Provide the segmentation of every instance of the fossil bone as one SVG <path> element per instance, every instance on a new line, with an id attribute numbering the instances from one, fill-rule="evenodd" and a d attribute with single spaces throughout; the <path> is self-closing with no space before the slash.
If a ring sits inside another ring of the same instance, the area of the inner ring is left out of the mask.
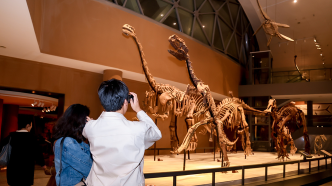
<path id="1" fill-rule="evenodd" d="M 318 155 L 319 157 L 320 155 L 320 151 L 322 148 L 323 142 L 327 141 L 327 139 L 325 135 L 317 135 L 315 138 L 315 140 L 314 153 Z"/>
<path id="2" fill-rule="evenodd" d="M 289 25 L 278 23 L 275 22 L 271 20 L 269 16 L 264 12 L 259 2 L 259 0 L 257 0 L 257 3 L 260 11 L 262 15 L 265 20 L 261 25 L 256 31 L 253 35 L 253 36 L 256 35 L 259 30 L 263 27 L 264 30 L 266 34 L 270 35 L 270 37 L 268 41 L 267 46 L 269 46 L 273 36 L 278 37 L 281 39 L 284 39 L 290 41 L 294 41 L 294 40 L 286 36 L 281 34 L 278 30 L 278 26 L 279 27 L 289 28 Z"/>
<path id="3" fill-rule="evenodd" d="M 195 74 L 188 53 L 189 51 L 185 44 L 184 40 L 175 35 L 168 37 L 171 44 L 175 50 L 169 50 L 169 53 L 176 57 L 179 61 L 185 60 L 186 62 L 188 73 L 192 83 L 196 87 L 198 92 L 200 92 L 207 104 L 208 112 L 209 117 L 203 121 L 199 122 L 194 125 L 189 129 L 187 134 L 181 145 L 177 150 L 171 153 L 179 153 L 183 150 L 187 149 L 189 141 L 191 140 L 191 137 L 196 130 L 198 126 L 205 124 L 206 127 L 203 133 L 210 132 L 210 134 L 217 134 L 220 147 L 223 153 L 223 156 L 227 166 L 230 165 L 226 150 L 226 145 L 233 146 L 237 142 L 238 138 L 232 142 L 227 137 L 224 131 L 224 127 L 233 128 L 240 126 L 241 130 L 238 131 L 242 136 L 242 146 L 246 155 L 251 155 L 252 151 L 250 146 L 249 131 L 249 127 L 245 119 L 244 110 L 261 114 L 265 114 L 265 112 L 253 109 L 247 105 L 241 100 L 232 96 L 232 93 L 230 92 L 232 98 L 227 98 L 222 101 L 219 105 L 216 105 L 211 93 L 209 86 L 204 84 Z M 216 133 L 214 133 L 214 128 L 216 128 Z M 247 138 L 244 141 L 244 135 Z"/>
<path id="4" fill-rule="evenodd" d="M 305 116 L 302 110 L 296 107 L 294 103 L 290 103 L 286 105 L 279 109 L 277 107 L 275 99 L 270 99 L 268 105 L 267 109 L 265 111 L 270 113 L 273 119 L 272 130 L 271 135 L 274 141 L 275 147 L 277 151 L 277 158 L 284 160 L 285 158 L 289 159 L 289 156 L 286 150 L 287 145 L 290 144 L 291 148 L 290 154 L 294 155 L 297 149 L 291 136 L 291 133 L 303 126 L 303 134 L 305 142 L 305 151 L 310 154 L 310 145 Z"/>
<path id="5" fill-rule="evenodd" d="M 171 148 L 174 150 L 178 148 L 179 140 L 177 134 L 177 117 L 186 116 L 185 121 L 187 125 L 188 130 L 193 126 L 195 122 L 200 120 L 206 118 L 205 114 L 207 111 L 203 98 L 197 91 L 195 87 L 188 85 L 186 91 L 182 91 L 175 87 L 167 84 L 157 83 L 153 77 L 149 70 L 148 65 L 144 57 L 142 46 L 138 39 L 136 35 L 135 30 L 131 25 L 125 24 L 122 29 L 122 30 L 125 35 L 133 37 L 137 45 L 140 56 L 141 61 L 143 70 L 147 80 L 152 90 L 146 92 L 146 98 L 144 102 L 145 108 L 151 112 L 156 118 L 166 119 L 169 117 L 171 117 L 170 127 L 169 125 L 171 144 Z M 192 151 L 196 149 L 198 140 L 195 132 L 190 140 L 188 150 Z M 161 105 L 155 107 L 157 99 Z M 161 115 L 157 112 L 161 110 Z"/>

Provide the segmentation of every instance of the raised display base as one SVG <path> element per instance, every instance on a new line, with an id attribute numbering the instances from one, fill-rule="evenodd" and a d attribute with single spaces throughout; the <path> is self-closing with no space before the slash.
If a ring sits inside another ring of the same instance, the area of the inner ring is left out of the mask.
<path id="1" fill-rule="evenodd" d="M 144 173 L 165 172 L 178 171 L 182 171 L 183 165 L 183 154 L 173 156 L 169 155 L 163 155 L 157 156 L 164 160 L 162 161 L 153 161 L 153 156 L 145 156 Z M 228 156 L 232 166 L 259 164 L 281 162 L 275 158 L 277 157 L 276 153 L 268 152 L 254 152 L 255 155 L 247 156 L 246 160 L 242 151 L 238 151 L 238 154 L 228 154 Z M 186 160 L 186 170 L 217 168 L 221 167 L 221 163 L 217 161 L 219 157 L 219 153 L 216 154 L 216 162 L 213 159 L 213 153 L 190 153 L 191 160 Z M 212 176 L 211 172 L 206 174 L 201 174 L 182 176 L 177 176 L 177 185 L 180 186 L 203 185 L 211 185 L 212 181 Z M 230 171 L 226 173 L 216 173 L 216 183 L 220 182 L 237 183 L 242 177 L 242 173 L 240 169 L 237 174 Z M 246 183 L 253 181 L 259 181 L 260 178 L 264 182 L 265 168 L 257 168 L 255 169 L 251 169 L 245 170 L 245 179 L 247 179 Z M 164 178 L 160 178 L 146 179 L 146 185 L 169 186 L 173 184 L 172 177 L 166 177 Z M 281 165 L 268 168 L 268 179 L 282 178 L 283 166 Z M 297 175 L 298 164 L 293 164 L 289 165 L 286 165 L 286 177 L 292 175 Z M 306 172 L 309 167 L 309 162 L 300 163 L 301 172 Z M 293 156 L 289 156 L 291 161 L 304 159 L 298 153 Z M 318 161 L 313 161 L 311 164 L 312 169 L 318 165 Z M 320 160 L 320 166 L 325 166 L 325 160 Z M 331 159 L 328 159 L 327 163 L 331 165 Z M 313 156 L 313 158 L 317 158 L 319 156 Z M 258 179 L 251 179 L 256 178 Z"/>

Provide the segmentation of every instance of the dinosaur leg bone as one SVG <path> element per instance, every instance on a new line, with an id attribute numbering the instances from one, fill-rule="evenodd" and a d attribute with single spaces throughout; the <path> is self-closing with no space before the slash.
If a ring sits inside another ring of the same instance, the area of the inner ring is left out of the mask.
<path id="1" fill-rule="evenodd" d="M 185 151 L 189 145 L 190 142 L 192 137 L 199 126 L 207 124 L 213 121 L 213 118 L 211 117 L 208 118 L 203 120 L 197 123 L 190 128 L 189 129 L 182 143 L 178 149 L 174 151 L 171 151 L 172 154 L 176 153 L 177 154 L 181 153 L 184 149 Z"/>

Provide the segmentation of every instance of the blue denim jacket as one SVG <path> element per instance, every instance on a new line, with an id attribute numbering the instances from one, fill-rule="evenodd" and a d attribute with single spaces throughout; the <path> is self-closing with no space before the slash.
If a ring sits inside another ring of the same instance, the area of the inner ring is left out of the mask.
<path id="1" fill-rule="evenodd" d="M 90 151 L 89 145 L 83 142 L 79 143 L 74 139 L 69 137 L 66 137 L 63 144 L 62 155 L 62 163 L 61 182 L 61 186 L 71 186 L 75 185 L 80 182 L 83 177 L 86 179 L 90 171 L 93 162 Z M 59 138 L 56 142 L 54 148 L 54 152 L 55 156 L 54 159 L 56 171 L 56 182 L 59 186 L 60 177 L 59 173 L 60 165 L 60 143 L 62 138 Z"/>

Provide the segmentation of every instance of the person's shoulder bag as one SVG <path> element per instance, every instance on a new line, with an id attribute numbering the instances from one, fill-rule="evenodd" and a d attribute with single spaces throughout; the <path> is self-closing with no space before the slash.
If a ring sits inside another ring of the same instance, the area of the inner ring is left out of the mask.
<path id="1" fill-rule="evenodd" d="M 11 151 L 12 148 L 10 144 L 11 140 L 11 136 L 10 136 L 8 144 L 5 145 L 2 149 L 0 153 L 0 167 L 4 167 L 7 166 L 8 163 L 10 159 Z"/>
<path id="2" fill-rule="evenodd" d="M 64 140 L 66 137 L 63 137 L 60 143 L 60 157 L 59 161 L 60 159 L 60 163 L 59 176 L 60 176 L 59 185 L 60 186 L 61 182 L 61 178 L 62 166 L 62 152 Z M 79 181 L 78 185 L 77 183 L 75 186 L 87 186 L 83 177 L 80 183 Z"/>

